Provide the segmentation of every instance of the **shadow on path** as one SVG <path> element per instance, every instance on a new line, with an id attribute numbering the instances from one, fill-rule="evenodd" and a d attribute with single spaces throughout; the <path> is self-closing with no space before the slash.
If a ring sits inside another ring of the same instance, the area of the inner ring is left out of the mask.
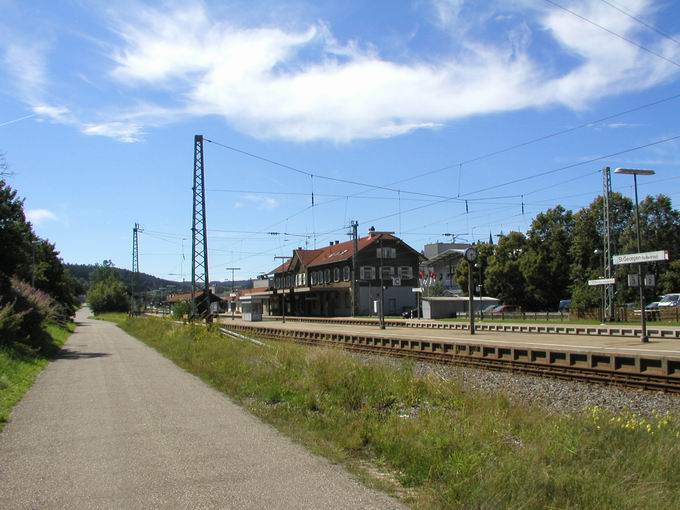
<path id="1" fill-rule="evenodd" d="M 58 359 L 67 359 L 71 360 L 86 359 L 90 359 L 106 357 L 111 355 L 107 353 L 97 352 L 82 352 L 74 349 L 66 348 L 62 348 L 56 357 Z"/>

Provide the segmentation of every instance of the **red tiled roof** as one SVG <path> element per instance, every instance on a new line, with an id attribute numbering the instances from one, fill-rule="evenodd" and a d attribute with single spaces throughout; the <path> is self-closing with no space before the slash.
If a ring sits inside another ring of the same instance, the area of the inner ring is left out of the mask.
<path id="1" fill-rule="evenodd" d="M 305 250 L 299 249 L 294 251 L 306 267 L 314 267 L 345 261 L 351 259 L 353 254 L 353 243 L 351 240 L 340 243 L 331 245 L 326 247 L 312 250 Z M 381 238 L 388 240 L 395 240 L 399 239 L 388 233 L 371 235 L 357 239 L 358 251 L 361 251 L 380 239 Z M 293 259 L 292 259 L 277 267 L 272 273 L 280 273 L 289 269 Z"/>

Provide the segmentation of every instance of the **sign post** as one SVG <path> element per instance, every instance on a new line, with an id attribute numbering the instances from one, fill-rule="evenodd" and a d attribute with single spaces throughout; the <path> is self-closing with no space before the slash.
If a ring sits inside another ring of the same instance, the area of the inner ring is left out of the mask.
<path id="1" fill-rule="evenodd" d="M 588 285 L 591 286 L 607 286 L 615 284 L 615 278 L 599 278 L 597 279 L 588 280 Z M 606 322 L 606 301 L 605 294 L 603 294 L 602 307 L 602 323 Z M 605 290 L 603 287 L 603 291 Z"/>
<path id="2" fill-rule="evenodd" d="M 668 260 L 668 251 L 664 250 L 658 251 L 633 253 L 635 254 L 615 255 L 613 258 L 613 264 L 618 265 L 633 264 L 637 264 L 638 270 L 637 275 L 629 275 L 629 286 L 638 286 L 640 299 L 641 338 L 641 342 L 645 343 L 649 341 L 647 336 L 646 329 L 645 304 L 644 295 L 643 268 L 643 263 Z M 638 248 L 640 251 L 640 240 L 639 215 L 637 201 L 637 184 L 636 186 L 636 225 Z M 630 278 L 634 276 L 637 278 Z"/>

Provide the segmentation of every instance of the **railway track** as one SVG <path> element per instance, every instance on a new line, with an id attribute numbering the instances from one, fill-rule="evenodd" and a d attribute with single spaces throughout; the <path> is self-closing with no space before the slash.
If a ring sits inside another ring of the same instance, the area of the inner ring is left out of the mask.
<path id="1" fill-rule="evenodd" d="M 653 355 L 635 355 L 607 352 L 582 352 L 554 349 L 541 349 L 511 346 L 488 345 L 478 341 L 419 340 L 411 338 L 381 337 L 377 335 L 364 335 L 233 324 L 221 324 L 225 329 L 275 340 L 286 340 L 308 345 L 341 348 L 349 351 L 415 359 L 420 361 L 449 364 L 495 370 L 508 371 L 544 377 L 620 386 L 673 393 L 680 393 L 680 359 Z"/>

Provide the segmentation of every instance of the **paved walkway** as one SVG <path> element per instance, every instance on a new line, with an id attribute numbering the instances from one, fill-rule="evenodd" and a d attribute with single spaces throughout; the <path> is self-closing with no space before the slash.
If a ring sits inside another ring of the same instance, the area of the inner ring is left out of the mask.
<path id="1" fill-rule="evenodd" d="M 62 357 L 49 365 L 17 408 L 0 437 L 0 508 L 186 508 L 273 509 L 330 508 L 335 509 L 402 508 L 397 501 L 360 485 L 343 469 L 307 452 L 224 397 L 112 324 L 87 319 L 89 312 L 82 309 L 77 316 L 79 327 L 66 345 Z"/>

